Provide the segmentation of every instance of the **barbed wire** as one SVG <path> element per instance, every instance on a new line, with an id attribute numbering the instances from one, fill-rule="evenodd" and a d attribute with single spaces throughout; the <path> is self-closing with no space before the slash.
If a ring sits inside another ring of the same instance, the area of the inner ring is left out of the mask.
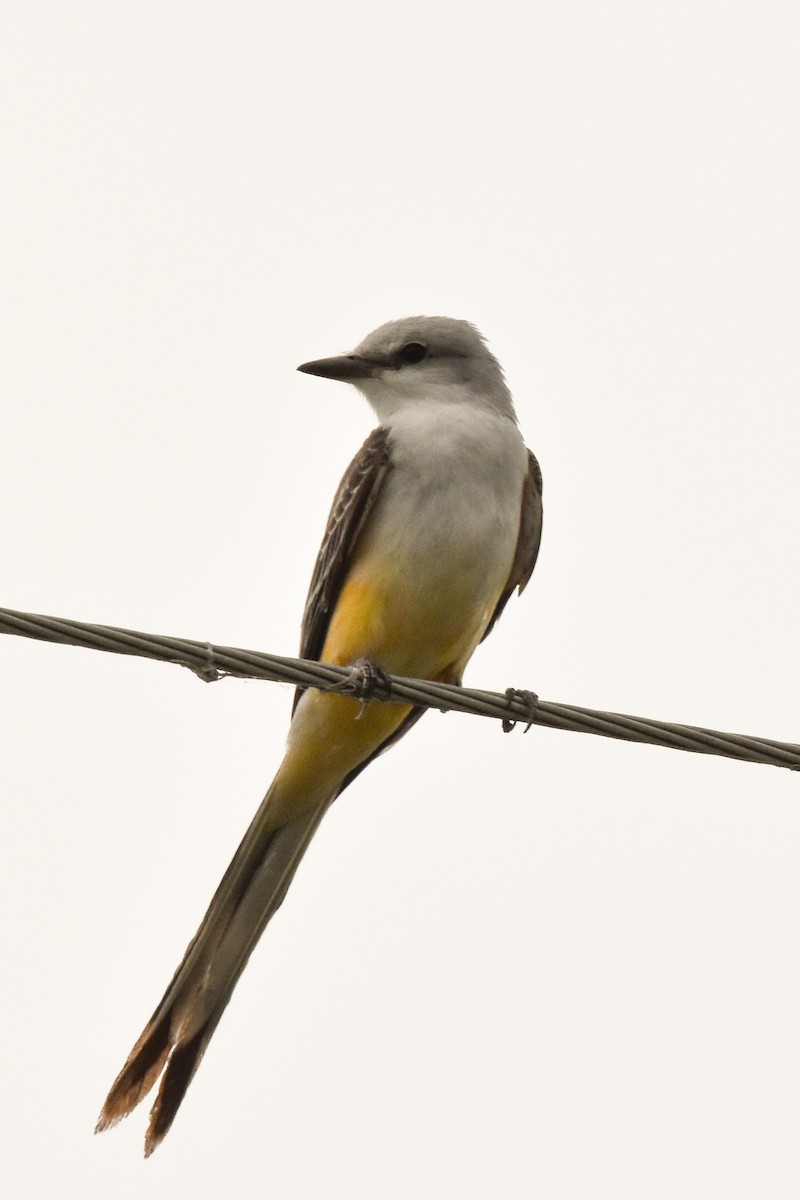
<path id="1" fill-rule="evenodd" d="M 287 682 L 298 686 L 382 701 L 404 701 L 414 705 L 499 719 L 506 731 L 521 723 L 624 740 L 800 770 L 800 745 L 796 744 L 540 700 L 533 693 L 511 688 L 501 693 L 375 673 L 358 666 L 337 667 L 317 662 L 243 649 L 0 608 L 0 633 L 120 654 L 145 657 L 186 667 L 208 683 L 227 677 Z"/>

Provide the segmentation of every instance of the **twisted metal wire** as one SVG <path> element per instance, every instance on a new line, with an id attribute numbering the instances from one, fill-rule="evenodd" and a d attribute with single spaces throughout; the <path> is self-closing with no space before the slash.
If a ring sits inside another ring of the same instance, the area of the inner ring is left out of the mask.
<path id="1" fill-rule="evenodd" d="M 500 719 L 506 732 L 519 722 L 630 741 L 800 770 L 800 745 L 764 738 L 735 734 L 540 700 L 532 693 L 509 688 L 505 694 L 377 673 L 368 680 L 369 699 L 405 701 L 418 706 Z M 108 652 L 150 658 L 187 667 L 208 683 L 227 676 L 285 682 L 365 698 L 365 672 L 358 667 L 340 667 L 267 653 L 5 609 L 0 609 L 0 632 Z"/>

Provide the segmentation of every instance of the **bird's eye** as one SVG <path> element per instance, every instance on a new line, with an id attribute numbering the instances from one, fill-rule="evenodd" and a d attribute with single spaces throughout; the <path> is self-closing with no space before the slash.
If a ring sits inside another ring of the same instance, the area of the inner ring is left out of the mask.
<path id="1" fill-rule="evenodd" d="M 399 364 L 407 364 L 411 365 L 420 363 L 427 357 L 428 351 L 426 347 L 420 343 L 415 342 L 411 342 L 402 347 L 398 355 Z"/>

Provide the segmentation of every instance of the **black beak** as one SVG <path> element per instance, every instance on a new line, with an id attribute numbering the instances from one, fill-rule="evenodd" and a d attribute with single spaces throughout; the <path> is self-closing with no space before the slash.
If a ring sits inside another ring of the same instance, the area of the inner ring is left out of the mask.
<path id="1" fill-rule="evenodd" d="M 297 369 L 301 372 L 321 377 L 342 381 L 352 381 L 372 377 L 378 370 L 378 365 L 356 355 L 352 354 L 311 361 L 300 365 Z"/>

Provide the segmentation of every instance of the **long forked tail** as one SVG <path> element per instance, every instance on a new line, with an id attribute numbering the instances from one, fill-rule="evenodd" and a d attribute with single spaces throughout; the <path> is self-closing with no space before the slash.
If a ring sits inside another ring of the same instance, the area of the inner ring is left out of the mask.
<path id="1" fill-rule="evenodd" d="M 268 825 L 268 811 L 272 788 L 256 815 L 219 886 L 202 923 L 163 998 L 140 1037 L 106 1099 L 95 1131 L 104 1130 L 128 1115 L 145 1096 L 163 1072 L 145 1139 L 145 1156 L 149 1156 L 166 1135 L 247 960 L 265 926 L 281 904 L 298 865 L 334 795 L 326 797 L 314 809 L 273 830 Z"/>

